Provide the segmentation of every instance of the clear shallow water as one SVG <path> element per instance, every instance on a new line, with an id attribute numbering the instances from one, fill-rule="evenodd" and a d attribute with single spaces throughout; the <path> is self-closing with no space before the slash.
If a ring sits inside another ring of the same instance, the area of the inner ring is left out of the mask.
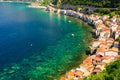
<path id="1" fill-rule="evenodd" d="M 29 8 L 26 6 L 29 4 L 17 3 L 0 3 L 0 55 L 0 69 L 1 71 L 0 76 L 1 80 L 47 80 L 52 79 L 50 80 L 56 79 L 58 80 L 60 76 L 66 72 L 68 70 L 79 64 L 85 52 L 91 39 L 91 37 L 90 33 L 91 29 L 90 27 L 79 20 L 68 17 L 47 12 L 41 9 L 37 9 Z M 75 35 L 74 37 L 69 36 L 72 34 L 76 34 Z M 71 23 L 68 23 L 70 19 Z"/>

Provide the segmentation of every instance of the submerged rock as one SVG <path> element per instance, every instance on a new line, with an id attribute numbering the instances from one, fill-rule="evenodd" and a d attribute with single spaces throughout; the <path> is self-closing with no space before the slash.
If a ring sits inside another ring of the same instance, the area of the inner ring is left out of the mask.
<path id="1" fill-rule="evenodd" d="M 70 19 L 68 22 L 71 23 Z"/>
<path id="2" fill-rule="evenodd" d="M 11 74 L 15 72 L 14 70 L 11 70 L 7 73 Z"/>
<path id="3" fill-rule="evenodd" d="M 3 71 L 8 71 L 8 69 L 6 68 L 4 68 Z"/>
<path id="4" fill-rule="evenodd" d="M 52 79 L 52 76 L 47 76 L 48 79 Z"/>
<path id="5" fill-rule="evenodd" d="M 71 34 L 71 37 L 74 37 L 75 35 L 76 34 Z"/>
<path id="6" fill-rule="evenodd" d="M 40 67 L 36 67 L 36 71 L 37 70 L 39 71 L 43 69 L 39 66 Z"/>

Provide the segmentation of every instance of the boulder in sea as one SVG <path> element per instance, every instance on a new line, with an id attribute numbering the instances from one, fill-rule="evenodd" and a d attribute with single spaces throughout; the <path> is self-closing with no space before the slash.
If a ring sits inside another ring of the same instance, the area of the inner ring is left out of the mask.
<path id="1" fill-rule="evenodd" d="M 8 69 L 6 68 L 4 68 L 3 71 L 8 71 Z"/>
<path id="2" fill-rule="evenodd" d="M 70 19 L 68 22 L 71 23 Z"/>
<path id="3" fill-rule="evenodd" d="M 16 64 L 12 66 L 11 69 L 16 70 L 20 69 L 20 66 Z"/>
<path id="4" fill-rule="evenodd" d="M 11 74 L 15 72 L 14 70 L 11 70 L 7 73 Z"/>
<path id="5" fill-rule="evenodd" d="M 75 35 L 76 34 L 71 34 L 71 37 L 74 37 Z"/>

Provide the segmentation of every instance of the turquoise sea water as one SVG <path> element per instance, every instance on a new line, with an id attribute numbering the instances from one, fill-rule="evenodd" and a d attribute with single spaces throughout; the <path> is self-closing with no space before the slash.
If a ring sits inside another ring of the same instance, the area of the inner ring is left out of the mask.
<path id="1" fill-rule="evenodd" d="M 65 72 L 79 64 L 85 52 L 88 48 L 88 43 L 89 43 L 91 39 L 91 35 L 90 33 L 91 29 L 88 25 L 77 19 L 71 18 L 63 15 L 59 15 L 52 13 L 47 12 L 42 9 L 36 9 L 27 7 L 28 5 L 29 4 L 21 3 L 16 3 L 12 2 L 14 3 L 0 3 L 0 80 L 54 80 L 54 79 L 58 80 L 61 75 L 65 74 Z M 70 35 L 72 34 L 76 35 L 73 37 Z"/>

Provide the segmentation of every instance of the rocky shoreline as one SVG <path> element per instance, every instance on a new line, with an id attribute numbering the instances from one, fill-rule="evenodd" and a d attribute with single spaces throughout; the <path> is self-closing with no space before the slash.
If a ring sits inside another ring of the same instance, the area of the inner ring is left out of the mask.
<path id="1" fill-rule="evenodd" d="M 69 16 L 80 19 L 86 22 L 91 25 L 92 25 L 95 30 L 94 32 L 95 36 L 95 41 L 93 41 L 90 47 L 90 55 L 84 60 L 82 64 L 81 64 L 75 69 L 73 69 L 65 74 L 65 76 L 61 77 L 61 79 L 59 80 L 82 80 L 86 77 L 90 76 L 90 74 L 95 74 L 103 71 L 104 69 L 105 71 L 105 66 L 110 63 L 116 61 L 119 57 L 119 53 L 118 55 L 120 45 L 118 41 L 114 41 L 120 36 L 120 19 L 116 17 L 109 18 L 111 17 L 109 16 L 101 16 L 93 14 L 89 15 L 78 12 L 72 10 L 58 9 L 54 8 L 50 6 L 49 5 L 46 9 L 46 11 L 53 12 L 59 14 L 61 14 Z"/>
<path id="2" fill-rule="evenodd" d="M 40 6 L 40 4 L 38 3 L 32 3 L 27 7 L 34 8 L 41 8 L 46 9 L 46 7 L 44 6 Z"/>
<path id="3" fill-rule="evenodd" d="M 45 9 L 47 7 L 43 6 L 29 6 L 27 7 L 34 8 L 41 8 Z"/>

